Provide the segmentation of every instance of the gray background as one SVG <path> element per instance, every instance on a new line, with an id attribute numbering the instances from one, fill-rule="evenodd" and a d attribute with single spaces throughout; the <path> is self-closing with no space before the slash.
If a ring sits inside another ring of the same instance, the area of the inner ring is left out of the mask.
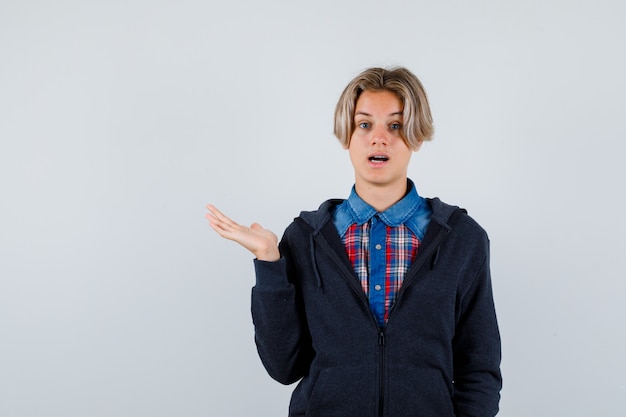
<path id="1" fill-rule="evenodd" d="M 299 210 L 316 208 L 325 198 L 347 196 L 353 180 L 348 156 L 332 136 L 332 113 L 340 91 L 354 75 L 367 66 L 403 64 L 418 74 L 430 95 L 437 137 L 414 156 L 409 172 L 421 194 L 463 206 L 490 232 L 495 296 L 503 340 L 505 385 L 501 406 L 502 417 L 576 417 L 623 416 L 626 409 L 625 257 L 623 199 L 626 81 L 624 2 L 604 0 L 586 1 L 278 1 L 0 1 L 0 416 L 285 416 L 291 387 L 283 387 L 266 376 L 256 355 L 249 311 L 250 289 L 254 282 L 251 255 L 233 243 L 221 240 L 204 222 L 205 203 L 212 202 L 241 223 L 257 221 L 280 234 Z"/>

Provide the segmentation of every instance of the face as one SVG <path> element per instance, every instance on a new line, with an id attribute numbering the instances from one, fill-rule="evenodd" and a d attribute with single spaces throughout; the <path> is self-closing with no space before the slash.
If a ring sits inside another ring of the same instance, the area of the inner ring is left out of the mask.
<path id="1" fill-rule="evenodd" d="M 356 102 L 354 118 L 355 129 L 351 137 L 348 149 L 355 172 L 355 181 L 357 189 L 362 188 L 406 187 L 407 169 L 413 151 L 408 146 L 403 138 L 403 106 L 401 100 L 393 93 L 389 91 L 363 91 Z"/>

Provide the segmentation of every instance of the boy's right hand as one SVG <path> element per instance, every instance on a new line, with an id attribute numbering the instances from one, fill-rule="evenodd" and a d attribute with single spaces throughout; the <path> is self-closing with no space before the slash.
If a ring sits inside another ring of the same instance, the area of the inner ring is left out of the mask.
<path id="1" fill-rule="evenodd" d="M 210 204 L 206 208 L 210 211 L 205 216 L 208 220 L 210 225 L 221 237 L 235 241 L 253 253 L 258 260 L 265 261 L 276 261 L 280 259 L 280 253 L 278 249 L 278 238 L 272 231 L 265 229 L 257 223 L 253 223 L 250 227 L 243 226 L 238 224 L 223 214 L 214 206 Z"/>

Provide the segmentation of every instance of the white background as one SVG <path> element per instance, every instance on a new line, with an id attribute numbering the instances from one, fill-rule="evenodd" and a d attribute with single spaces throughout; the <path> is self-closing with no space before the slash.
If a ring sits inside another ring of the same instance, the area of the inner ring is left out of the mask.
<path id="1" fill-rule="evenodd" d="M 436 138 L 413 157 L 410 173 L 421 194 L 463 206 L 488 230 L 492 243 L 492 274 L 503 343 L 503 387 L 500 417 L 619 417 L 626 413 L 626 348 L 624 184 L 626 6 L 619 0 L 437 1 L 127 1 L 0 1 L 0 415 L 8 417 L 193 416 L 285 416 L 291 391 L 267 377 L 255 352 L 249 308 L 253 271 L 250 253 L 231 242 L 220 240 L 202 218 L 209 201 L 240 222 L 258 221 L 279 234 L 300 211 L 314 209 L 328 197 L 347 197 L 353 180 L 348 156 L 332 135 L 333 110 L 341 90 L 353 76 L 370 65 L 405 65 L 419 76 L 428 91 L 436 125 Z"/>

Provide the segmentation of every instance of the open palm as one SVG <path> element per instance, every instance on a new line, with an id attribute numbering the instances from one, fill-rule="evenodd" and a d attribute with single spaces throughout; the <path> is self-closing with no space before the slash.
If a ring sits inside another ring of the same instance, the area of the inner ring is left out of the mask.
<path id="1" fill-rule="evenodd" d="M 221 212 L 214 206 L 210 204 L 206 208 L 210 211 L 205 216 L 208 220 L 211 227 L 222 237 L 237 242 L 255 255 L 257 259 L 267 261 L 276 261 L 281 257 L 277 246 L 278 242 L 277 235 L 257 223 L 253 223 L 250 227 L 242 225 L 235 222 Z"/>

